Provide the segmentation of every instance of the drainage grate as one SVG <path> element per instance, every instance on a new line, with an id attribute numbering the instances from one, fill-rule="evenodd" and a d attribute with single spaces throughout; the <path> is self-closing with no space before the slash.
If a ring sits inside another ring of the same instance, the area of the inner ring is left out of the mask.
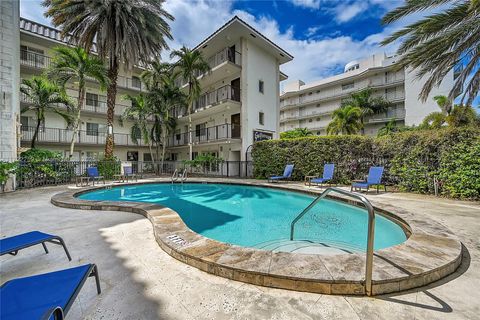
<path id="1" fill-rule="evenodd" d="M 184 245 L 188 244 L 188 242 L 178 236 L 174 234 L 166 237 L 169 241 L 181 246 Z"/>

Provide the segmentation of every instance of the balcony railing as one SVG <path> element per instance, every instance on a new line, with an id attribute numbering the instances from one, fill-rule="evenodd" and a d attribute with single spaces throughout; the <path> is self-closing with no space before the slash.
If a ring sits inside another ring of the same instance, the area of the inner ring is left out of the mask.
<path id="1" fill-rule="evenodd" d="M 20 50 L 20 65 L 40 69 L 44 69 L 50 67 L 52 63 L 52 58 L 46 55 L 41 54 L 25 50 Z M 139 78 L 132 78 L 119 75 L 117 78 L 117 86 L 123 88 L 139 91 L 146 91 L 145 87 Z M 88 78 L 91 81 L 95 81 L 94 79 Z"/>
<path id="2" fill-rule="evenodd" d="M 369 116 L 367 120 L 368 123 L 383 122 L 388 121 L 394 119 L 404 119 L 406 114 L 405 109 L 403 108 L 392 108 L 394 109 L 390 109 L 386 112 L 374 115 Z"/>
<path id="3" fill-rule="evenodd" d="M 241 126 L 234 124 L 223 124 L 215 126 L 206 128 L 202 128 L 191 131 L 192 143 L 195 144 L 204 143 L 222 140 L 235 139 L 241 139 Z M 171 147 L 188 145 L 190 137 L 190 132 L 185 132 L 172 135 L 167 138 L 167 146 Z"/>
<path id="4" fill-rule="evenodd" d="M 55 143 L 70 144 L 73 135 L 73 131 L 69 129 L 55 128 L 40 128 L 37 138 L 37 142 L 42 143 Z M 100 145 L 105 144 L 107 134 L 103 132 L 93 131 L 79 130 L 77 134 L 76 143 L 81 144 L 85 144 Z M 142 139 L 137 139 L 138 144 L 135 144 L 132 139 L 131 135 L 128 134 L 114 133 L 114 142 L 116 145 L 129 146 L 149 146 L 144 143 Z M 22 134 L 21 141 L 31 141 L 35 131 L 35 127 L 26 127 L 22 126 L 21 129 Z"/>
<path id="5" fill-rule="evenodd" d="M 228 61 L 236 65 L 241 66 L 241 54 L 238 52 L 229 48 L 224 48 L 212 56 L 206 59 L 211 69 L 213 69 L 224 62 Z M 180 78 L 176 82 L 179 87 L 183 86 L 188 82 Z M 196 72 L 196 77 L 200 77 L 204 74 L 200 72 Z"/>
<path id="6" fill-rule="evenodd" d="M 84 103 L 81 109 L 88 112 L 106 114 L 107 112 L 107 107 L 106 96 L 99 95 L 97 99 L 91 99 L 85 98 Z M 124 104 L 116 103 L 115 106 L 115 112 L 114 110 L 115 115 L 119 116 L 123 115 L 124 110 L 130 106 Z M 33 102 L 26 94 L 20 93 L 20 101 L 26 104 L 30 104 Z M 61 104 L 55 104 L 56 107 L 61 108 L 65 108 L 65 105 Z M 77 97 L 69 96 L 75 102 L 73 103 L 77 103 Z"/>
<path id="7" fill-rule="evenodd" d="M 41 69 L 50 67 L 51 63 L 51 57 L 41 54 L 30 51 L 24 50 L 20 50 L 20 64 L 28 67 Z"/>
<path id="8" fill-rule="evenodd" d="M 240 102 L 240 88 L 229 85 L 225 85 L 213 91 L 202 94 L 193 104 L 193 112 L 197 112 L 201 110 L 222 102 L 228 100 Z M 174 116 L 178 118 L 186 116 L 187 112 L 186 107 L 180 107 L 174 109 Z"/>

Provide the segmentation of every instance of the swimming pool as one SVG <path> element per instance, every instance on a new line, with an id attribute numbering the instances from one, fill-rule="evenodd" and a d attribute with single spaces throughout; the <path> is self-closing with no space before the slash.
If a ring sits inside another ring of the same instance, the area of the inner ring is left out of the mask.
<path id="1" fill-rule="evenodd" d="M 296 224 L 294 244 L 289 241 L 291 221 L 314 200 L 314 196 L 285 190 L 241 185 L 185 183 L 186 184 L 148 184 L 114 187 L 110 189 L 101 189 L 81 194 L 77 198 L 86 200 L 131 201 L 158 204 L 169 207 L 177 212 L 189 228 L 206 237 L 219 241 L 236 245 L 276 251 L 293 251 L 302 252 L 301 249 L 310 246 L 319 246 L 336 248 L 348 252 L 366 251 L 368 214 L 366 210 L 340 202 L 326 199 L 322 200 Z M 377 250 L 396 245 L 406 240 L 406 235 L 399 225 L 380 215 L 376 215 L 374 248 Z"/>

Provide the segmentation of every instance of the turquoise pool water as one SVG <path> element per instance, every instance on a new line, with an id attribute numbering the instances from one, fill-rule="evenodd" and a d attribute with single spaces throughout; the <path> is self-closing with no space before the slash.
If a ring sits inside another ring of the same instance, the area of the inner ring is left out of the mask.
<path id="1" fill-rule="evenodd" d="M 240 185 L 184 183 L 186 184 L 151 184 L 123 186 L 89 192 L 79 196 L 80 199 L 91 200 L 129 201 L 155 203 L 170 207 L 178 213 L 189 228 L 206 237 L 227 243 L 250 247 L 265 248 L 270 244 L 288 240 L 290 233 L 290 223 L 298 214 L 314 200 L 313 196 L 284 190 Z M 366 210 L 331 200 L 322 200 L 296 224 L 295 239 L 318 243 L 351 251 L 364 251 L 366 247 L 367 227 L 368 215 Z M 400 226 L 380 215 L 376 215 L 375 234 L 375 250 L 395 245 L 405 241 L 406 237 Z"/>

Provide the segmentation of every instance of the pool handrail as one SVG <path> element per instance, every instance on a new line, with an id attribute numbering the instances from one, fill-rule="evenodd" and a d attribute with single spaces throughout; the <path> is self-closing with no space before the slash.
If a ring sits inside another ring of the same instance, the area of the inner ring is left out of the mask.
<path id="1" fill-rule="evenodd" d="M 175 169 L 173 174 L 171 178 L 172 185 L 175 181 L 179 180 L 178 179 L 178 169 Z"/>
<path id="2" fill-rule="evenodd" d="M 351 197 L 355 198 L 359 200 L 364 204 L 367 209 L 369 217 L 368 220 L 367 251 L 366 256 L 365 291 L 368 296 L 372 296 L 372 283 L 373 261 L 374 232 L 375 220 L 375 213 L 373 207 L 367 198 L 363 195 L 356 193 L 333 187 L 330 187 L 325 190 L 291 222 L 290 240 L 293 240 L 295 223 L 299 220 L 313 207 L 321 200 L 327 196 L 330 192 L 335 192 Z"/>

